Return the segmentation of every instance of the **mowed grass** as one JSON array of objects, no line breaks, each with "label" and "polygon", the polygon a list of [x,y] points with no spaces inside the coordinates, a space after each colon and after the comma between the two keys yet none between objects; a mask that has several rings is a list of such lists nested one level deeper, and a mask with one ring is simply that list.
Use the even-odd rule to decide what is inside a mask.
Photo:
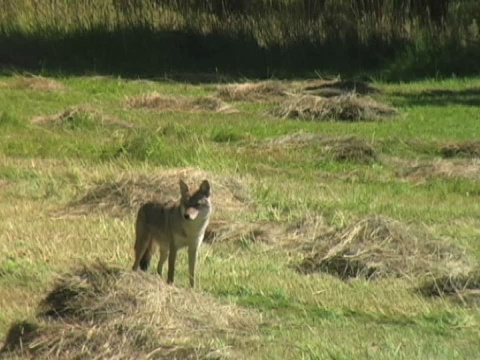
[{"label": "mowed grass", "polygon": [[[373,84],[383,91],[372,96],[399,109],[397,118],[373,122],[329,122],[274,118],[268,113],[274,105],[267,102],[230,102],[239,112],[227,114],[204,111],[168,111],[127,107],[127,98],[153,92],[175,97],[215,96],[215,85],[193,85],[162,81],[128,80],[104,77],[70,77],[53,79],[63,86],[54,90],[30,88],[18,80],[20,76],[0,77],[0,335],[2,339],[13,321],[33,318],[39,300],[45,297],[57,274],[99,259],[127,270],[132,266],[135,208],[119,217],[107,209],[77,215],[69,212],[69,205],[99,184],[134,174],[161,174],[171,168],[197,168],[215,176],[227,176],[241,183],[256,206],[231,214],[215,212],[213,219],[240,220],[247,223],[268,222],[289,227],[315,217],[323,224],[316,233],[288,241],[280,236],[265,243],[243,235],[228,241],[203,245],[201,254],[198,291],[261,313],[261,325],[257,332],[232,345],[243,358],[336,359],[476,359],[480,351],[480,319],[477,306],[445,298],[425,298],[416,289],[422,279],[412,276],[374,280],[356,279],[344,281],[327,274],[303,274],[295,270],[314,245],[327,239],[327,231],[337,231],[368,215],[383,215],[429,232],[430,237],[461,246],[477,263],[480,259],[480,164],[475,157],[442,158],[442,145],[480,139],[480,79],[474,78],[399,84]],[[341,161],[330,154],[320,142],[279,146],[270,141],[300,132],[330,137],[354,136],[371,144],[379,156],[372,162]],[[35,116],[55,115],[80,106],[96,109],[94,115],[76,114],[58,124],[30,123]],[[180,253],[176,286],[187,287],[186,254]],[[108,119],[120,120],[132,126],[120,126]],[[214,202],[221,204],[213,188]]]}]

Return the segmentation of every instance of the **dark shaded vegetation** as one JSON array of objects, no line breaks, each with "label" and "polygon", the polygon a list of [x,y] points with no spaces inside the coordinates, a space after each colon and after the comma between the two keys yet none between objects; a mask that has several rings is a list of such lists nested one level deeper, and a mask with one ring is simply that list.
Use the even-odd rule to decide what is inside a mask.
[{"label": "dark shaded vegetation", "polygon": [[325,73],[359,74],[363,72],[378,74],[390,79],[457,74],[465,75],[479,72],[480,37],[476,18],[480,15],[480,6],[476,1],[442,0],[352,0],[330,1],[324,0],[270,1],[260,0],[238,1],[208,0],[170,1],[104,0],[92,3],[88,1],[66,2],[22,0],[2,0],[0,20],[0,65],[5,73],[13,69],[49,73],[65,72],[75,74],[89,72],[130,76],[147,76],[176,78],[180,74],[214,74],[210,76],[192,77],[198,82],[223,80],[223,76],[238,78],[246,76],[264,78],[310,75],[315,71]]},{"label": "dark shaded vegetation", "polygon": [[[275,77],[306,76],[318,68],[328,72],[350,74],[363,70],[367,71],[382,67],[385,59],[394,58],[398,50],[405,47],[400,41],[389,44],[377,39],[373,39],[364,44],[347,44],[348,40],[342,41],[331,40],[321,44],[304,40],[287,45],[273,45],[267,48],[260,46],[255,38],[248,34],[199,34],[193,30],[177,31],[157,31],[146,28],[133,27],[112,32],[100,28],[77,34],[55,34],[47,39],[33,35],[18,33],[0,39],[0,64],[5,72],[14,69],[19,69],[37,72],[82,74],[86,72],[92,72],[104,74],[120,74],[125,76],[160,77],[166,76],[175,80],[187,80],[192,83],[217,82],[223,79],[250,77],[266,78]],[[185,79],[184,73],[208,73],[214,76],[190,76]]]}]

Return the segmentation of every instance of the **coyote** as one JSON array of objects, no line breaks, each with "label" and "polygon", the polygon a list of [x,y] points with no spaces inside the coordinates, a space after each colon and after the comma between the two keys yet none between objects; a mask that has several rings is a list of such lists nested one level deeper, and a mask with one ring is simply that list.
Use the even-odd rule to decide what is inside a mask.
[{"label": "coyote", "polygon": [[210,198],[211,194],[211,188],[208,181],[204,180],[196,192],[190,191],[184,181],[179,180],[181,197],[179,204],[172,203],[164,204],[149,202],[141,206],[138,212],[136,223],[135,260],[133,267],[134,272],[140,269],[144,271],[148,269],[151,258],[157,242],[160,249],[160,257],[157,268],[157,272],[161,277],[164,264],[168,256],[168,275],[167,280],[169,284],[173,283],[177,250],[183,247],[188,247],[188,257],[190,286],[194,288],[195,278],[195,269],[199,248],[202,242],[212,209]]}]

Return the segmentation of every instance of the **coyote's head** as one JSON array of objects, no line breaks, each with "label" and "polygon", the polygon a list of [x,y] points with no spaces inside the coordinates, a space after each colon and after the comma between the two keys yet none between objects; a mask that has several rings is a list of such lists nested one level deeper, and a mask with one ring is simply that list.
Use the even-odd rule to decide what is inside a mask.
[{"label": "coyote's head", "polygon": [[210,203],[211,188],[209,183],[207,180],[203,180],[199,188],[195,191],[190,191],[186,183],[182,180],[180,180],[181,202],[181,209],[183,217],[187,220],[203,219],[207,219],[209,217],[211,210],[211,201]]}]

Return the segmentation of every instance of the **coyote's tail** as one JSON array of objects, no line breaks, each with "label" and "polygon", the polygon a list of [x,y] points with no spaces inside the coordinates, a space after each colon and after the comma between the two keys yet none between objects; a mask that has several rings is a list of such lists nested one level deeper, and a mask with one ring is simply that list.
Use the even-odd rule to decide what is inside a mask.
[{"label": "coyote's tail", "polygon": [[154,250],[155,246],[155,242],[150,239],[149,240],[149,244],[147,248],[140,261],[140,269],[143,271],[147,271],[149,267]]},{"label": "coyote's tail", "polygon": [[[136,256],[141,257],[140,261],[139,266],[142,271],[147,271],[149,267],[151,259],[155,249],[155,243],[151,237],[150,237],[146,226],[145,213],[143,208],[139,211],[136,223],[136,239],[135,246]],[[143,250],[143,254],[141,253]]]}]

